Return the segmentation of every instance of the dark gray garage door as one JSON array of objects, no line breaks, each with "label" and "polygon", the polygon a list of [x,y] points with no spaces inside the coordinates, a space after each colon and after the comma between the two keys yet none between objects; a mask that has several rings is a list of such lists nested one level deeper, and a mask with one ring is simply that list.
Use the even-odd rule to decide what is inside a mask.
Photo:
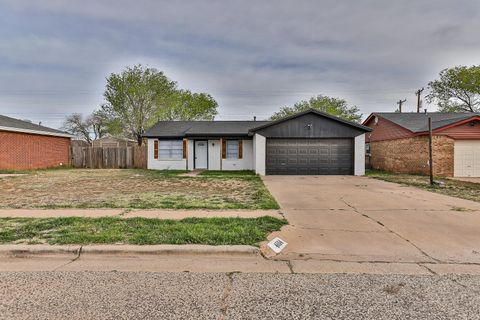
[{"label": "dark gray garage door", "polygon": [[353,139],[267,139],[266,174],[273,175],[348,175],[353,174]]}]

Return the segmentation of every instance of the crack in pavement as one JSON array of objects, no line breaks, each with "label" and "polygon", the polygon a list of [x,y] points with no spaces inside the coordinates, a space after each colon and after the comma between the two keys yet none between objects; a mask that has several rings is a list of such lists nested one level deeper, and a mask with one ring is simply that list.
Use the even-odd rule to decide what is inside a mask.
[{"label": "crack in pavement", "polygon": [[76,261],[80,258],[82,252],[83,246],[82,244],[79,249],[77,253],[77,256],[70,261],[53,269],[53,271],[57,271],[57,270],[66,266]]},{"label": "crack in pavement", "polygon": [[220,309],[221,313],[221,315],[220,319],[222,320],[226,319],[227,314],[229,306],[228,301],[227,301],[230,295],[231,291],[233,287],[233,276],[235,272],[228,272],[230,273],[226,273],[227,279],[227,283],[225,287],[223,296],[222,297]]},{"label": "crack in pavement", "polygon": [[345,197],[341,197],[340,199],[344,204],[353,209],[353,211],[378,224],[385,228],[387,230],[401,239],[405,241],[415,248],[422,254],[432,260],[438,263],[442,263],[442,261],[431,256],[426,252],[418,246],[409,240],[398,233],[389,228],[379,221],[361,212],[354,206],[348,203],[344,198]]}]

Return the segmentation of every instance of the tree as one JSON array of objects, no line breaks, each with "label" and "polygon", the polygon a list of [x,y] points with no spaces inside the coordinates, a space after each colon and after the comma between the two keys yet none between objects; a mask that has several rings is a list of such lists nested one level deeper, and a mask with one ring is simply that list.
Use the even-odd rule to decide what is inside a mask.
[{"label": "tree", "polygon": [[314,109],[351,121],[359,122],[362,116],[359,110],[356,106],[350,107],[348,106],[346,101],[342,99],[334,98],[322,95],[318,95],[318,96],[310,98],[308,101],[304,100],[296,103],[291,107],[284,107],[280,109],[280,111],[273,114],[270,119],[273,120],[277,120],[291,115],[300,112],[305,111],[309,109]]},{"label": "tree", "polygon": [[193,93],[188,90],[180,90],[172,96],[170,103],[166,108],[162,109],[158,115],[158,120],[213,120],[218,113],[217,111],[218,103],[209,94],[201,93]]},{"label": "tree", "polygon": [[217,113],[218,104],[210,95],[203,93],[193,93],[187,90],[178,90],[176,82],[169,80],[163,73],[154,68],[145,68],[139,64],[133,67],[128,67],[119,74],[111,74],[107,79],[107,84],[104,96],[107,102],[101,108],[102,114],[106,115],[108,132],[112,134],[121,134],[127,137],[137,140],[138,144],[142,144],[142,133],[160,120],[212,120]]},{"label": "tree", "polygon": [[98,139],[104,136],[107,132],[105,123],[105,119],[99,111],[98,111],[87,117],[85,119],[82,114],[76,113],[67,116],[62,126],[62,129],[69,132],[77,137],[90,143],[94,140]]},{"label": "tree", "polygon": [[439,74],[440,78],[428,83],[429,93],[426,98],[429,103],[436,102],[441,112],[480,112],[480,66],[473,66],[469,67],[463,66],[456,66],[456,67],[444,69]]},{"label": "tree", "polygon": [[162,72],[152,68],[145,68],[139,64],[133,67],[128,67],[119,74],[112,73],[107,79],[106,89],[104,95],[107,103],[102,106],[102,112],[108,117],[110,124],[114,123],[121,124],[122,132],[124,136],[135,139],[140,146],[142,142],[142,134],[145,129],[153,125],[156,119],[155,115],[159,114],[159,110],[165,108],[176,88],[176,83],[168,79]]}]

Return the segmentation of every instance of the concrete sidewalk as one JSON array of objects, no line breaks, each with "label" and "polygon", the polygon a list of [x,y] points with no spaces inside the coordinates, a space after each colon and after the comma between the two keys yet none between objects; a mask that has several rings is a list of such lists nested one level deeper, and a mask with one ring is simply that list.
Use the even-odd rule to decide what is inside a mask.
[{"label": "concrete sidewalk", "polygon": [[149,210],[137,209],[123,209],[118,209],[0,209],[0,218],[13,217],[43,218],[62,217],[90,217],[94,218],[101,217],[114,217],[116,216],[124,218],[141,217],[147,218],[168,219],[178,220],[193,217],[201,218],[222,217],[229,217],[252,218],[266,216],[270,216],[281,219],[283,218],[282,214],[277,210],[185,210],[163,209],[153,209]]}]

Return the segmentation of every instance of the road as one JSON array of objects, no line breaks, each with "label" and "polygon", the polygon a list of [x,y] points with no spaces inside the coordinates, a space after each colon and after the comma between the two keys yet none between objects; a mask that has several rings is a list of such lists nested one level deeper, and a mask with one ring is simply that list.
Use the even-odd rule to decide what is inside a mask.
[{"label": "road", "polygon": [[480,319],[480,276],[455,276],[367,275],[328,274],[190,273],[107,272],[0,272],[0,319],[117,319],[229,319]]}]

